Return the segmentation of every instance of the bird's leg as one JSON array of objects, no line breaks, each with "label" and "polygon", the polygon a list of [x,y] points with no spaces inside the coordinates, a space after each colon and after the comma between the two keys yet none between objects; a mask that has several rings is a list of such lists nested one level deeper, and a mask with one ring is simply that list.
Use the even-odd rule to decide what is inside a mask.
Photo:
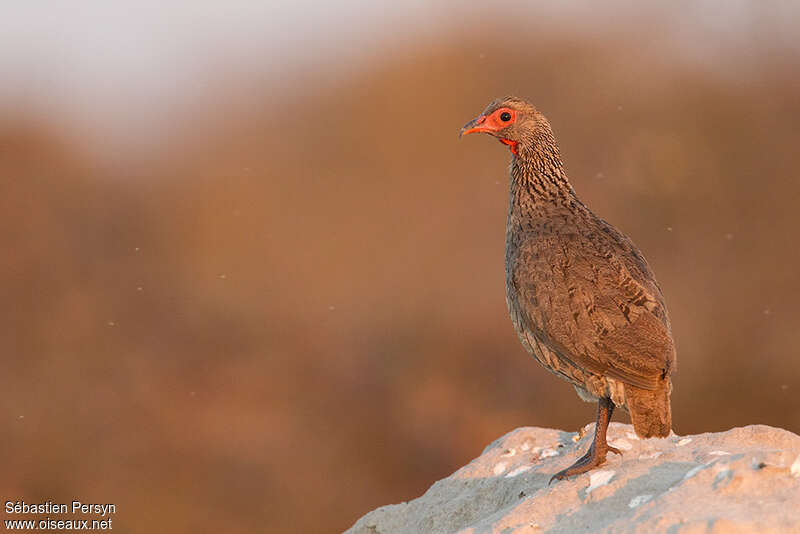
[{"label": "bird's leg", "polygon": [[594,438],[588,451],[571,466],[557,473],[550,480],[550,484],[555,479],[561,480],[570,476],[580,474],[588,471],[604,463],[608,452],[612,452],[622,455],[621,451],[608,445],[606,439],[607,428],[611,418],[614,408],[613,402],[608,398],[599,398],[597,419]]}]

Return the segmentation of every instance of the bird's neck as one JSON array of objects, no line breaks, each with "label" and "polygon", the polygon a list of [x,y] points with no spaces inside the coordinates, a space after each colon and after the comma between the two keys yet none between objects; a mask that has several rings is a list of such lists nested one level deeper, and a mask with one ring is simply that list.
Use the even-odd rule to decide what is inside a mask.
[{"label": "bird's neck", "polygon": [[511,190],[512,202],[531,203],[569,201],[576,195],[566,176],[557,146],[553,139],[541,139],[534,143],[519,144],[517,155],[513,156],[511,168]]}]

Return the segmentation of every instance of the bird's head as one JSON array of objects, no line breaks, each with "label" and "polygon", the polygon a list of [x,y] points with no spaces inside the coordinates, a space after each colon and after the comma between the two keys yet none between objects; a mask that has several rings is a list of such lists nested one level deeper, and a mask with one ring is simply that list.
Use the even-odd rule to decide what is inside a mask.
[{"label": "bird's head", "polygon": [[472,133],[487,133],[497,138],[502,143],[509,146],[512,152],[518,156],[520,147],[532,147],[536,143],[540,133],[544,131],[550,132],[550,128],[546,119],[538,112],[534,106],[522,99],[511,96],[495,99],[479,116],[466,124],[461,130],[459,137]]}]

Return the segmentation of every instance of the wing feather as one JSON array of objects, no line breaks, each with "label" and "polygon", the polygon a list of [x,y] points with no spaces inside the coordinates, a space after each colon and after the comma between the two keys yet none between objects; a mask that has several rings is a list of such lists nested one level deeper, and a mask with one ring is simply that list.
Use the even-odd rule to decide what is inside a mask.
[{"label": "wing feather", "polygon": [[609,376],[640,388],[651,390],[657,387],[659,379],[671,370],[676,356],[663,297],[649,266],[630,240],[601,220],[603,232],[588,235],[577,233],[555,233],[524,241],[514,261],[521,263],[512,267],[512,280],[518,295],[518,301],[533,333],[560,357],[598,375]]}]

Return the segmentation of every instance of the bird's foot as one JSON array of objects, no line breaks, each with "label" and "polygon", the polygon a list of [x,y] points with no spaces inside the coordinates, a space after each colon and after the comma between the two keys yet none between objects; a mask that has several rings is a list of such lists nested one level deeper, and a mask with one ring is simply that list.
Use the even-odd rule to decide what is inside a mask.
[{"label": "bird's foot", "polygon": [[579,458],[574,464],[552,476],[548,484],[549,486],[555,480],[562,480],[568,477],[584,473],[592,469],[605,463],[608,451],[621,455],[623,455],[619,449],[605,444],[597,448],[593,442],[585,455]]}]

